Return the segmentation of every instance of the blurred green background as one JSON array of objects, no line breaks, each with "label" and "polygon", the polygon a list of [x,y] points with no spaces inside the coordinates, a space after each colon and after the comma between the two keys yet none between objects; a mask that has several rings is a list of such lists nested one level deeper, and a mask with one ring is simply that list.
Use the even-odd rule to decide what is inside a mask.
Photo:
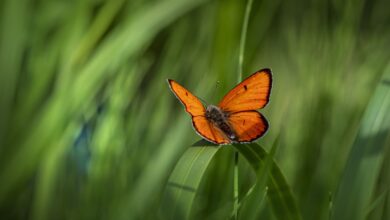
[{"label": "blurred green background", "polygon": [[[110,0],[70,0],[2,0],[0,7],[0,219],[170,219],[161,207],[172,208],[164,193],[170,176],[181,157],[199,138],[192,129],[190,118],[169,89],[165,79],[172,78],[209,103],[217,103],[225,93],[237,83],[239,46],[246,1],[232,0]],[[270,130],[258,143],[268,151],[278,136],[279,144],[274,157],[290,188],[302,219],[390,219],[390,119],[390,2],[383,0],[364,1],[360,0],[325,0],[309,1],[254,0],[248,26],[243,73],[244,77],[262,68],[271,67],[274,79],[270,103],[262,112],[270,123]],[[225,146],[217,149],[199,178],[200,185],[189,215],[190,219],[229,219],[233,210],[233,147]],[[239,159],[239,195],[241,199],[256,180],[255,173],[244,159]],[[278,219],[278,209],[266,203],[261,209],[255,203],[244,212],[253,213],[253,218]]]}]

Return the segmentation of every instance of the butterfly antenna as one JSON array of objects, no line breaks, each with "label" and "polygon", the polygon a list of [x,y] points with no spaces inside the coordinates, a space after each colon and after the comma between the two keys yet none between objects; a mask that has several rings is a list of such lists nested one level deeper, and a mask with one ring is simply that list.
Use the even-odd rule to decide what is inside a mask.
[{"label": "butterfly antenna", "polygon": [[220,82],[218,79],[215,83],[214,91],[213,92],[214,94],[218,94],[218,88],[219,88],[221,83]]},{"label": "butterfly antenna", "polygon": [[[201,100],[202,104],[207,107],[209,104],[210,103],[208,103],[203,99],[202,98],[197,96],[198,99]],[[214,92],[215,94],[216,90],[220,85],[220,81],[216,81],[216,83]]]},{"label": "butterfly antenna", "polygon": [[197,96],[198,99],[201,100],[201,101],[204,106],[208,106],[208,103],[203,99]]}]

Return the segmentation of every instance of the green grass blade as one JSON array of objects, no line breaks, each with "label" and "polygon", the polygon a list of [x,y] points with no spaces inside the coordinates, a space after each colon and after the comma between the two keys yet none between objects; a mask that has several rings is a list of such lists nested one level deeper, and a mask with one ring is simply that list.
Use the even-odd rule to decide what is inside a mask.
[{"label": "green grass blade", "polygon": [[238,71],[238,83],[240,83],[242,81],[243,77],[243,69],[244,53],[245,49],[246,39],[247,32],[249,19],[251,12],[253,1],[254,0],[248,0],[246,5],[245,16],[243,22],[241,34],[240,44],[239,51]]},{"label": "green grass blade", "polygon": [[279,137],[273,145],[270,151],[266,157],[264,161],[264,165],[257,171],[257,179],[255,185],[248,191],[247,196],[242,199],[240,203],[240,213],[241,219],[246,219],[248,220],[253,219],[257,219],[258,214],[263,210],[265,202],[264,202],[266,197],[268,193],[268,189],[267,184],[269,181],[269,174],[271,173],[273,162],[273,158],[275,154],[277,148],[279,144]]},{"label": "green grass blade", "polygon": [[368,219],[378,219],[382,220],[386,219],[390,219],[390,148],[388,148],[382,165],[382,169],[380,175],[380,181],[378,181],[378,182],[374,198],[375,198],[367,212],[368,214]]},{"label": "green grass blade", "polygon": [[234,168],[233,173],[234,171],[233,194],[234,203],[233,207],[234,219],[237,220],[238,218],[239,200],[239,171],[238,166],[239,158],[239,154],[236,150],[234,153]]},{"label": "green grass blade", "polygon": [[[377,197],[366,210],[365,214],[363,214],[367,217],[377,209],[380,205],[385,203],[385,200],[388,195],[389,190],[384,191],[386,192],[382,192],[382,194]],[[374,219],[372,216],[368,219]],[[376,219],[381,219],[377,217]],[[387,219],[389,218],[385,218],[383,219]],[[384,210],[379,210],[382,211]]]},{"label": "green grass blade", "polygon": [[214,156],[221,147],[209,146],[202,146],[198,147],[192,147],[188,149],[177,164],[168,181],[167,187],[163,197],[161,213],[164,218],[162,219],[188,219],[190,215],[192,205],[194,201],[197,190],[205,174],[206,169]]},{"label": "green grass blade", "polygon": [[390,137],[390,87],[388,83],[390,80],[390,71],[387,69],[387,73],[379,83],[364,115],[362,120],[359,132],[352,147],[336,197],[334,205],[334,212],[332,219],[338,220],[341,219],[365,219],[365,212],[368,208],[372,199],[378,177],[385,153],[386,147],[389,147]]},{"label": "green grass blade", "polygon": [[[296,204],[295,199],[289,186],[279,167],[277,165],[275,161],[273,161],[270,175],[269,180],[267,183],[268,187],[268,199],[273,210],[274,215],[279,219],[287,220],[290,219],[301,219],[301,215],[298,209]],[[233,145],[249,163],[253,168],[258,173],[260,169],[264,166],[268,154],[262,147],[255,143],[239,145]]]}]

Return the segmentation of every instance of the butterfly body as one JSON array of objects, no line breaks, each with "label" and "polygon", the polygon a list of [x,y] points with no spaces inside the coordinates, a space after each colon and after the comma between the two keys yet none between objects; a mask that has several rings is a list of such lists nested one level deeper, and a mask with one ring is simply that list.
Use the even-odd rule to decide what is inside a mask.
[{"label": "butterfly body", "polygon": [[229,114],[220,109],[218,106],[210,105],[206,108],[205,118],[208,120],[215,126],[218,128],[233,142],[237,140],[237,137],[234,130],[233,129],[229,124],[228,120]]},{"label": "butterfly body", "polygon": [[268,128],[268,123],[264,116],[256,110],[264,107],[268,103],[272,84],[272,74],[270,69],[263,69],[256,72],[247,78],[227,93],[218,105],[209,105],[206,109],[200,100],[185,88],[173,80],[168,80],[169,87],[184,106],[186,111],[191,115],[193,127],[200,136],[209,141],[216,144],[246,143],[254,141],[264,135]]}]

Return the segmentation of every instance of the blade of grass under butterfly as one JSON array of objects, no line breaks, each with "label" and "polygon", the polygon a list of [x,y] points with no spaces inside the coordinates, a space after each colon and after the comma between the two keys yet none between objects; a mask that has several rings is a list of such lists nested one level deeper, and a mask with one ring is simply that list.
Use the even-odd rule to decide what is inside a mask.
[{"label": "blade of grass under butterfly", "polygon": [[[374,198],[376,198],[367,210],[367,219],[378,219],[382,220],[386,219],[390,219],[390,148],[388,148],[385,156],[384,162],[383,162],[380,174],[380,181],[378,181]],[[389,87],[390,85],[390,80],[389,82]]]},{"label": "blade of grass under butterfly", "polygon": [[168,181],[162,201],[161,216],[162,214],[163,219],[188,219],[190,215],[192,205],[194,201],[198,188],[210,162],[220,148],[215,146],[201,146],[199,147],[192,147],[187,150],[176,165]]},{"label": "blade of grass under butterfly", "polygon": [[335,200],[334,205],[334,212],[331,219],[365,219],[365,212],[370,206],[385,153],[386,147],[389,147],[390,137],[390,87],[388,83],[390,80],[390,65],[385,75],[379,83],[362,119],[360,129],[351,150]]},{"label": "blade of grass under butterfly", "polygon": [[[277,165],[275,161],[272,161],[272,167],[270,173],[269,179],[267,182],[268,188],[267,197],[270,204],[273,210],[274,215],[279,219],[284,219],[282,220],[291,219],[301,219],[301,215],[298,209],[296,204],[295,199],[289,186],[279,167]],[[262,147],[255,143],[239,145],[233,145],[249,163],[256,172],[257,173],[265,164],[266,159],[268,154]]]},{"label": "blade of grass under butterfly", "polygon": [[[387,188],[387,190],[378,196],[365,211],[365,215],[364,213],[366,219],[388,219],[388,217],[386,218],[382,217],[382,218],[378,216],[372,217],[374,216],[368,216],[372,213],[377,209],[380,205],[385,203],[386,196],[387,196],[389,191]],[[381,215],[383,213],[384,215],[383,209],[381,210],[380,208]]]},{"label": "blade of grass under butterfly", "polygon": [[274,143],[270,151],[266,157],[264,161],[264,165],[260,168],[256,174],[257,178],[255,185],[249,190],[245,197],[241,199],[239,206],[240,210],[239,211],[240,219],[246,219],[248,220],[253,219],[257,219],[258,214],[260,213],[264,207],[264,201],[267,195],[268,191],[267,183],[269,179],[269,174],[271,173],[273,162],[273,158],[279,144],[279,138],[277,138]]}]

